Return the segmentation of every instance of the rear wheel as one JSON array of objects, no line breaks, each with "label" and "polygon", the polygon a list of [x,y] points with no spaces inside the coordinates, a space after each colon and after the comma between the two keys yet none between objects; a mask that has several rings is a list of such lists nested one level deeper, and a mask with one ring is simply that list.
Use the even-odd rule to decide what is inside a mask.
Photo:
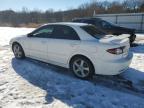
[{"label": "rear wheel", "polygon": [[19,59],[23,59],[25,56],[24,52],[21,46],[22,45],[20,45],[17,43],[15,43],[12,48],[13,50],[13,52],[16,58]]},{"label": "rear wheel", "polygon": [[70,69],[74,74],[76,77],[83,79],[87,79],[92,78],[92,77],[94,74],[94,69],[92,64],[87,58],[83,57],[76,57],[74,58],[73,58],[70,64]]}]

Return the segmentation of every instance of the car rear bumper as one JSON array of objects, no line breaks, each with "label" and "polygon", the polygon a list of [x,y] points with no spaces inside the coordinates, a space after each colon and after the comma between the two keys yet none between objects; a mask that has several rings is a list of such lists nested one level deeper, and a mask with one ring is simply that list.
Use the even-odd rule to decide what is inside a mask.
[{"label": "car rear bumper", "polygon": [[128,69],[129,66],[131,62],[133,55],[132,53],[129,53],[127,57],[121,59],[110,61],[101,61],[101,63],[98,63],[102,65],[98,65],[96,64],[94,65],[95,69],[95,73],[97,74],[106,75],[116,75],[121,73]]}]

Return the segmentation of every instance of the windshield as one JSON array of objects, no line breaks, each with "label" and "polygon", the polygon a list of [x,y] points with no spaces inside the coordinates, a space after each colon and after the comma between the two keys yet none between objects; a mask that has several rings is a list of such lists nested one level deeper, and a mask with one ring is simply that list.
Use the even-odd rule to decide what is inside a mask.
[{"label": "windshield", "polygon": [[110,25],[112,24],[103,20],[102,21],[101,23],[103,28],[111,28],[112,25]]},{"label": "windshield", "polygon": [[90,25],[85,25],[87,26],[81,26],[82,29],[92,36],[98,39],[103,38],[106,34],[106,33],[98,29],[94,26]]},{"label": "windshield", "polygon": [[103,28],[104,27],[110,27],[111,28],[113,26],[118,26],[115,24],[110,22],[104,21],[106,20],[101,20]]}]

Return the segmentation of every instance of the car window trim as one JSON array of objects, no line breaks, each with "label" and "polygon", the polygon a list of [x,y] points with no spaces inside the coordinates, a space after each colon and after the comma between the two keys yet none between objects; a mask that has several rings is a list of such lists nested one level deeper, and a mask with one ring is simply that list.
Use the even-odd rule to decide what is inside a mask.
[{"label": "car window trim", "polygon": [[[33,34],[39,31],[40,30],[41,30],[50,26],[54,26],[52,25],[47,25],[40,27],[35,30],[29,34],[33,35],[30,37],[37,38],[50,38],[48,37],[38,37],[34,35]],[[53,34],[52,32],[51,36]]]},{"label": "car window trim", "polygon": [[[60,25],[56,24],[58,25],[49,25],[43,26],[38,28],[29,34],[32,34],[32,36],[29,37],[36,38],[46,38],[53,39],[66,40],[81,40],[80,37],[74,28],[71,27],[66,25]],[[53,38],[54,33],[50,34],[52,35],[48,37],[38,37],[33,35],[35,33],[42,29],[47,28],[45,27],[49,27],[50,26],[54,27],[55,30],[55,27],[59,26],[63,26],[68,27],[74,31],[76,39],[72,38],[74,39],[70,38],[64,38],[66,39],[62,38],[64,39],[60,38]]]}]

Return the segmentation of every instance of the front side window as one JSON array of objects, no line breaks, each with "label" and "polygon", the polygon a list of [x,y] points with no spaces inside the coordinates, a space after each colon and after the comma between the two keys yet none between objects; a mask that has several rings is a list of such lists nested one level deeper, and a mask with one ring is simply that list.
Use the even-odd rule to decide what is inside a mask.
[{"label": "front side window", "polygon": [[52,35],[54,28],[53,26],[46,26],[42,27],[36,30],[32,33],[33,37],[47,38],[48,38]]},{"label": "front side window", "polygon": [[87,26],[81,26],[82,29],[89,34],[94,37],[98,39],[103,38],[106,34],[106,33],[98,29],[94,26],[90,25],[85,25]]}]

